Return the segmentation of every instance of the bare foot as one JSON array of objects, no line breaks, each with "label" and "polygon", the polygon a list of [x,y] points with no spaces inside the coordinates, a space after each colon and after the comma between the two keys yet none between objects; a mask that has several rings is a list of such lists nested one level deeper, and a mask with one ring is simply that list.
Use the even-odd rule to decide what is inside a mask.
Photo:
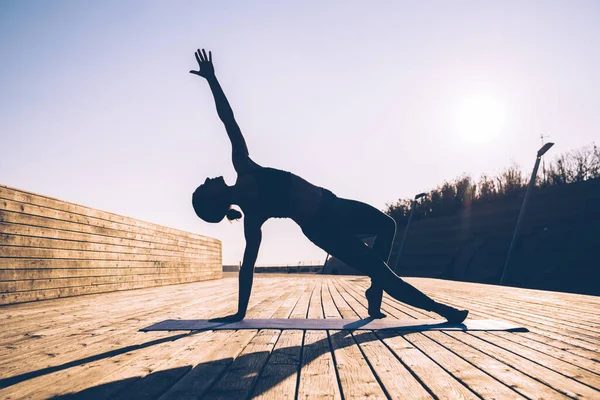
[{"label": "bare foot", "polygon": [[365,295],[368,301],[368,313],[371,318],[378,319],[385,318],[387,315],[381,312],[380,309],[382,301],[382,297],[383,293],[381,290],[374,289],[371,287],[365,291]]},{"label": "bare foot", "polygon": [[460,324],[466,319],[469,312],[470,311],[466,310],[453,309],[445,315],[444,314],[444,318],[446,318],[449,323],[454,324]]}]

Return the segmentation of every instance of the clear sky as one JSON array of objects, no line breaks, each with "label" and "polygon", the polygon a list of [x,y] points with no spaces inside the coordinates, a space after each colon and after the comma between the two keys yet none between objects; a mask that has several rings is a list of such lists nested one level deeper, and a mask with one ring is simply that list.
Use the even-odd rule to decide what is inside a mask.
[{"label": "clear sky", "polygon": [[[529,171],[543,132],[555,143],[554,154],[587,145],[600,137],[600,1],[295,1],[189,1],[0,1],[0,183],[77,203],[222,239],[225,263],[240,262],[244,246],[242,223],[207,224],[197,218],[191,206],[191,193],[206,177],[223,175],[230,185],[235,182],[228,139],[216,113],[207,83],[187,71],[197,66],[193,54],[197,46],[212,50],[216,71],[246,138],[252,157],[260,164],[289,170],[344,197],[365,201],[381,209],[401,197],[410,197],[466,172],[477,178],[482,172],[493,173],[515,161]],[[326,254],[312,245],[290,219],[267,221],[258,264],[322,262]]]}]

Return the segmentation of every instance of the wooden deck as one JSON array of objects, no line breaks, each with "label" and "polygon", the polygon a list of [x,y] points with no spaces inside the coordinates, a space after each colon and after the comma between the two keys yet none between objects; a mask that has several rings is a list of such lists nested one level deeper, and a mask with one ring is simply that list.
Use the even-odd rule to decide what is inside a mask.
[{"label": "wooden deck", "polygon": [[[530,333],[486,332],[421,332],[403,333],[360,331],[334,331],[260,330],[140,333],[138,329],[169,318],[205,319],[233,312],[237,305],[237,278],[226,279],[4,306],[0,308],[0,398],[170,399],[175,398],[385,398],[411,399],[416,398],[478,399],[600,398],[600,297],[595,297],[426,279],[407,279],[438,300],[470,309],[472,319],[498,319],[518,323],[530,329]],[[256,275],[248,318],[357,318],[366,316],[366,304],[363,294],[368,282],[365,278],[349,277],[287,275]],[[391,318],[432,318],[428,314],[385,297],[383,310]]]}]

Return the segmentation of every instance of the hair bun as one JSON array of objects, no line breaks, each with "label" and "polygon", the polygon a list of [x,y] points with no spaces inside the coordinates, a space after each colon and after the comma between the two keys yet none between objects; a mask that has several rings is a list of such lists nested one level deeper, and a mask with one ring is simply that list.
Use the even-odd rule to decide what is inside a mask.
[{"label": "hair bun", "polygon": [[242,213],[235,209],[231,208],[227,211],[226,215],[227,219],[231,221],[239,219],[242,217]]}]

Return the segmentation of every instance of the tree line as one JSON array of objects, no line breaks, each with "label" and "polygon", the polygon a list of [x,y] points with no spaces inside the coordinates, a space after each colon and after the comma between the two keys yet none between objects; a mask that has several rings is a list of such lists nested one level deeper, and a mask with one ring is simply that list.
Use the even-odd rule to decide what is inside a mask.
[{"label": "tree line", "polygon": [[[419,201],[414,214],[414,219],[429,218],[456,215],[461,209],[481,203],[494,201],[511,197],[518,196],[524,192],[530,177],[530,173],[526,173],[518,164],[514,163],[495,175],[482,174],[478,180],[474,180],[470,175],[466,174],[446,182],[431,190]],[[541,187],[566,184],[600,178],[600,147],[593,143],[587,146],[558,155],[551,162],[542,164],[536,178],[536,186]],[[412,199],[405,198],[386,205],[384,212],[394,218],[399,225],[404,225],[407,221],[410,210]]]}]

